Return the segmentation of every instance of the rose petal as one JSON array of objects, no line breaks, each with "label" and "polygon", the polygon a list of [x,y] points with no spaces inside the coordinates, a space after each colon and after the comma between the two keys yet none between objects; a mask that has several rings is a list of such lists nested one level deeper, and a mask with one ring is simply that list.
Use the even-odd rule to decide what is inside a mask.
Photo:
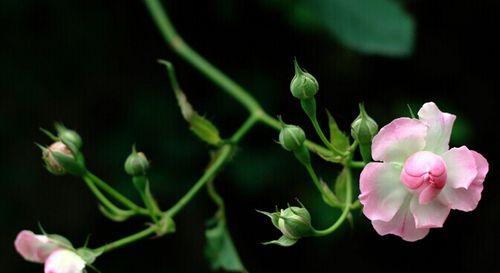
[{"label": "rose petal", "polygon": [[474,151],[471,151],[476,163],[478,173],[476,177],[467,189],[461,188],[455,189],[451,187],[445,187],[439,196],[439,198],[444,204],[448,204],[451,208],[463,211],[472,211],[477,207],[478,203],[481,198],[481,194],[483,189],[483,183],[489,168],[487,160],[480,154]]},{"label": "rose petal", "polygon": [[428,127],[428,132],[425,140],[426,144],[425,150],[434,152],[438,154],[441,154],[448,150],[449,146],[449,142],[451,133],[456,116],[448,113],[444,113],[440,111],[434,102],[429,102],[424,104],[421,108],[418,113],[420,120],[424,122]]},{"label": "rose petal", "polygon": [[43,235],[37,235],[32,232],[27,230],[22,230],[17,236],[14,244],[17,251],[25,260],[32,262],[40,263],[44,263],[48,256],[58,247],[56,243],[50,240],[47,236]]},{"label": "rose petal", "polygon": [[453,148],[443,154],[442,157],[446,164],[447,174],[447,179],[445,187],[446,188],[450,187],[454,189],[461,188],[467,189],[474,180],[478,174],[478,170],[475,161],[474,155],[467,147],[463,146],[459,148]]},{"label": "rose petal", "polygon": [[439,200],[434,200],[427,204],[421,204],[416,197],[411,200],[410,206],[410,210],[413,215],[415,222],[416,228],[431,228],[442,227],[445,221],[449,214],[450,210],[449,206],[443,205]]},{"label": "rose petal", "polygon": [[427,132],[427,126],[419,120],[407,118],[398,118],[382,128],[377,135],[373,138],[372,147],[372,156],[375,161],[394,162],[403,163],[408,157],[416,152],[423,150],[425,146],[425,139]]},{"label": "rose petal", "polygon": [[399,236],[404,240],[412,242],[419,240],[425,237],[429,233],[429,228],[418,228],[416,227],[414,218],[410,211],[408,201],[407,201],[405,205],[401,207],[395,215],[391,220],[386,222],[377,220],[372,222],[372,224],[377,233],[381,235],[393,234]]},{"label": "rose petal", "polygon": [[363,212],[369,219],[387,221],[391,220],[403,203],[406,197],[409,193],[400,181],[401,167],[390,163],[384,163],[372,162],[365,166],[360,176],[360,202],[364,205]]},{"label": "rose petal", "polygon": [[45,273],[81,273],[85,267],[85,263],[82,258],[72,251],[65,249],[61,249],[54,252],[50,255],[46,261],[45,266]]}]

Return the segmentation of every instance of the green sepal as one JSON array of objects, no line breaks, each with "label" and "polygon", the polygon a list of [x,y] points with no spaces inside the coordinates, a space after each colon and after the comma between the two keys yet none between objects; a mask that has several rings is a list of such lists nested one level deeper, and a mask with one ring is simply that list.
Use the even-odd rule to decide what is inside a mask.
[{"label": "green sepal", "polygon": [[67,173],[77,176],[82,176],[86,171],[83,158],[80,154],[75,155],[75,158],[71,157],[59,152],[53,152],[51,153],[54,158],[62,167]]},{"label": "green sepal", "polygon": [[298,240],[289,238],[283,235],[277,240],[275,240],[267,242],[261,243],[264,245],[268,245],[273,244],[285,247],[289,247],[295,244]]},{"label": "green sepal", "polygon": [[87,266],[92,264],[103,252],[101,251],[97,251],[93,249],[89,249],[89,248],[84,247],[76,250],[76,254],[80,256],[85,262]]},{"label": "green sepal", "polygon": [[280,217],[280,213],[279,212],[275,212],[271,213],[263,211],[257,210],[256,210],[257,212],[267,216],[271,219],[273,225],[278,229],[279,229],[278,221]]},{"label": "green sepal", "polygon": [[45,234],[47,237],[61,247],[67,249],[72,250],[74,249],[72,243],[66,238],[60,235],[56,234]]}]

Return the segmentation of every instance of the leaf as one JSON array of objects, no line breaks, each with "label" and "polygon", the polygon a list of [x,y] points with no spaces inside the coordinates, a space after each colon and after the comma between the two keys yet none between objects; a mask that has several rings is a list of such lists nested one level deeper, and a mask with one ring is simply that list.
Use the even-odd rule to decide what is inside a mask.
[{"label": "leaf", "polygon": [[330,135],[330,141],[333,146],[339,150],[343,152],[346,152],[349,148],[350,145],[348,136],[345,133],[340,130],[335,120],[328,110],[327,111],[328,121],[329,125]]},{"label": "leaf", "polygon": [[393,0],[305,0],[298,3],[292,11],[295,19],[304,22],[304,19],[311,24],[324,27],[337,37],[341,43],[350,48],[363,53],[400,57],[408,56],[412,53],[415,40],[415,22],[401,6],[397,1]]},{"label": "leaf", "polygon": [[221,219],[217,219],[214,227],[208,228],[205,232],[206,241],[205,254],[206,257],[210,263],[211,269],[215,271],[222,269],[227,271],[242,272],[247,272],[242,263],[227,228],[225,221]]},{"label": "leaf", "polygon": [[265,245],[274,244],[279,245],[284,247],[288,247],[293,245],[298,241],[294,239],[291,239],[283,235],[277,240],[275,240],[263,243]]},{"label": "leaf", "polygon": [[344,168],[337,177],[335,182],[334,189],[335,194],[339,200],[339,201],[343,203],[345,202],[346,194],[346,187],[348,179],[348,171]]},{"label": "leaf", "polygon": [[170,62],[161,60],[158,62],[162,64],[166,67],[171,83],[171,85],[181,110],[182,115],[186,121],[190,124],[190,128],[193,132],[196,135],[202,140],[212,145],[216,145],[220,144],[221,140],[220,135],[218,130],[214,124],[204,117],[199,115],[193,108],[187,99],[186,95],[184,93],[181,89],[178,83],[173,66]]}]

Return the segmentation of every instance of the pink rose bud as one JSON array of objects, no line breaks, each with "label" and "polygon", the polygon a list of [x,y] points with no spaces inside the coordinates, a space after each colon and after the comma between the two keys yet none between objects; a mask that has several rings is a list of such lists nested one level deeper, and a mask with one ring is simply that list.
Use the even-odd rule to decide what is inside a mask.
[{"label": "pink rose bud", "polygon": [[480,199],[484,181],[489,168],[487,160],[480,154],[465,147],[449,149],[448,145],[454,121],[456,117],[451,114],[441,112],[435,104],[431,102],[423,105],[418,113],[419,119],[399,118],[382,128],[373,139],[372,148],[372,155],[375,162],[369,163],[363,170],[360,177],[360,202],[364,205],[363,212],[372,222],[373,227],[380,235],[393,234],[399,236],[407,241],[416,241],[426,236],[431,228],[437,228],[442,227],[451,209],[466,211],[471,211],[476,208]]},{"label": "pink rose bud", "polygon": [[74,157],[72,153],[68,147],[62,142],[61,141],[57,141],[52,144],[47,148],[43,150],[43,159],[46,165],[47,170],[52,173],[56,175],[62,175],[66,173],[66,171],[63,167],[56,159],[54,156],[54,152],[60,153],[71,158],[75,158]]},{"label": "pink rose bud", "polygon": [[45,268],[44,273],[82,273],[85,267],[85,261],[73,251],[65,249],[60,249],[53,252],[48,258],[45,263]]},{"label": "pink rose bud", "polygon": [[27,230],[22,230],[17,236],[14,244],[17,251],[25,260],[32,262],[40,263],[44,263],[51,253],[59,247],[57,243],[53,241],[48,237],[44,235],[37,235],[32,232]]}]

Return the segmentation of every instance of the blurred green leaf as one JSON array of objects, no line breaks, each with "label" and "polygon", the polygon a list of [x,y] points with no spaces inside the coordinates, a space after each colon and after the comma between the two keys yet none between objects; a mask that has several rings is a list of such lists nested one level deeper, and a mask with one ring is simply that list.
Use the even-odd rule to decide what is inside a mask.
[{"label": "blurred green leaf", "polygon": [[343,132],[340,130],[335,120],[328,110],[327,113],[328,119],[330,134],[330,141],[334,147],[343,152],[347,151],[350,145],[348,136]]},{"label": "blurred green leaf", "polygon": [[214,271],[222,269],[228,271],[247,272],[242,263],[230,235],[225,222],[223,219],[215,219],[214,217],[213,221],[216,221],[215,226],[206,230],[205,235],[207,241],[205,249],[205,255]]},{"label": "blurred green leaf", "polygon": [[339,200],[339,201],[343,203],[345,202],[346,194],[346,186],[348,178],[348,174],[346,169],[343,169],[337,177],[336,180],[334,187],[334,191],[336,196]]},{"label": "blurred green leaf", "polygon": [[400,3],[394,0],[299,0],[295,1],[273,0],[273,5],[279,8],[300,26],[325,28],[338,38],[341,43],[350,48],[363,53],[400,57],[408,56],[412,53],[415,40],[415,23],[412,17],[402,8]]}]

